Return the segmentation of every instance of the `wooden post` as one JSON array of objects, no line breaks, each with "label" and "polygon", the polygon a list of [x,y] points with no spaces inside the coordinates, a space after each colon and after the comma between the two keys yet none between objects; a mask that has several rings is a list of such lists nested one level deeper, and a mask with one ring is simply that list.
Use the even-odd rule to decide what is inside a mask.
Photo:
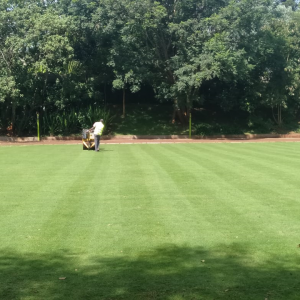
[{"label": "wooden post", "polygon": [[40,140],[40,135],[39,120],[39,114],[37,111],[37,136],[39,142]]}]

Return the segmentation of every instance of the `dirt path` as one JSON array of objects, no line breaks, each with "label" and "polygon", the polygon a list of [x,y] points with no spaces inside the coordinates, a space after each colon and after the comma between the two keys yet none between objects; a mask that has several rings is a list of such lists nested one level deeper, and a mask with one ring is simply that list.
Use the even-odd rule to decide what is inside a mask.
[{"label": "dirt path", "polygon": [[[300,138],[268,138],[246,139],[231,139],[222,138],[218,139],[121,139],[101,140],[101,145],[110,144],[163,144],[186,143],[250,143],[273,142],[300,142]],[[39,142],[35,141],[35,142],[29,141],[31,142],[12,142],[0,141],[0,146],[14,146],[37,145],[67,145],[76,144],[80,145],[82,144],[81,140],[43,140]]]}]

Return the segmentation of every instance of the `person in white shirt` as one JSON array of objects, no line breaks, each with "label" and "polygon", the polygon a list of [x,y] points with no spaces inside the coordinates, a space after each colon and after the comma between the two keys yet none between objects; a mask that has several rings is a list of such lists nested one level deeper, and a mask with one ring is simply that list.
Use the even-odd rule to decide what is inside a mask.
[{"label": "person in white shirt", "polygon": [[102,134],[104,127],[103,120],[102,118],[99,122],[95,122],[90,130],[93,130],[94,128],[94,135],[95,147],[95,151],[98,152],[99,152],[100,142],[100,138]]}]

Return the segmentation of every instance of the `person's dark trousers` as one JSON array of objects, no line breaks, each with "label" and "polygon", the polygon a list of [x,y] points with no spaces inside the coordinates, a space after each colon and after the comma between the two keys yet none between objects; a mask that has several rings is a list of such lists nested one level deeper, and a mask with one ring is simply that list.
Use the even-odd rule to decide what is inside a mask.
[{"label": "person's dark trousers", "polygon": [[94,135],[95,149],[95,151],[99,151],[100,143],[100,135]]}]

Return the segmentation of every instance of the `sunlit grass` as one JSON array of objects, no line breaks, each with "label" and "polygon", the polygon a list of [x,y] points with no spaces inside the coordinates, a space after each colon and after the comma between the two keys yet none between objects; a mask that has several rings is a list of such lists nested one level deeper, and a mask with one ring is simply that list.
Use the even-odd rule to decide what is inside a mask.
[{"label": "sunlit grass", "polygon": [[0,299],[220,299],[298,299],[300,251],[299,245],[300,143],[276,143],[256,144],[176,144],[154,145],[103,145],[99,154],[92,151],[82,151],[80,145],[50,146],[0,147]]}]

